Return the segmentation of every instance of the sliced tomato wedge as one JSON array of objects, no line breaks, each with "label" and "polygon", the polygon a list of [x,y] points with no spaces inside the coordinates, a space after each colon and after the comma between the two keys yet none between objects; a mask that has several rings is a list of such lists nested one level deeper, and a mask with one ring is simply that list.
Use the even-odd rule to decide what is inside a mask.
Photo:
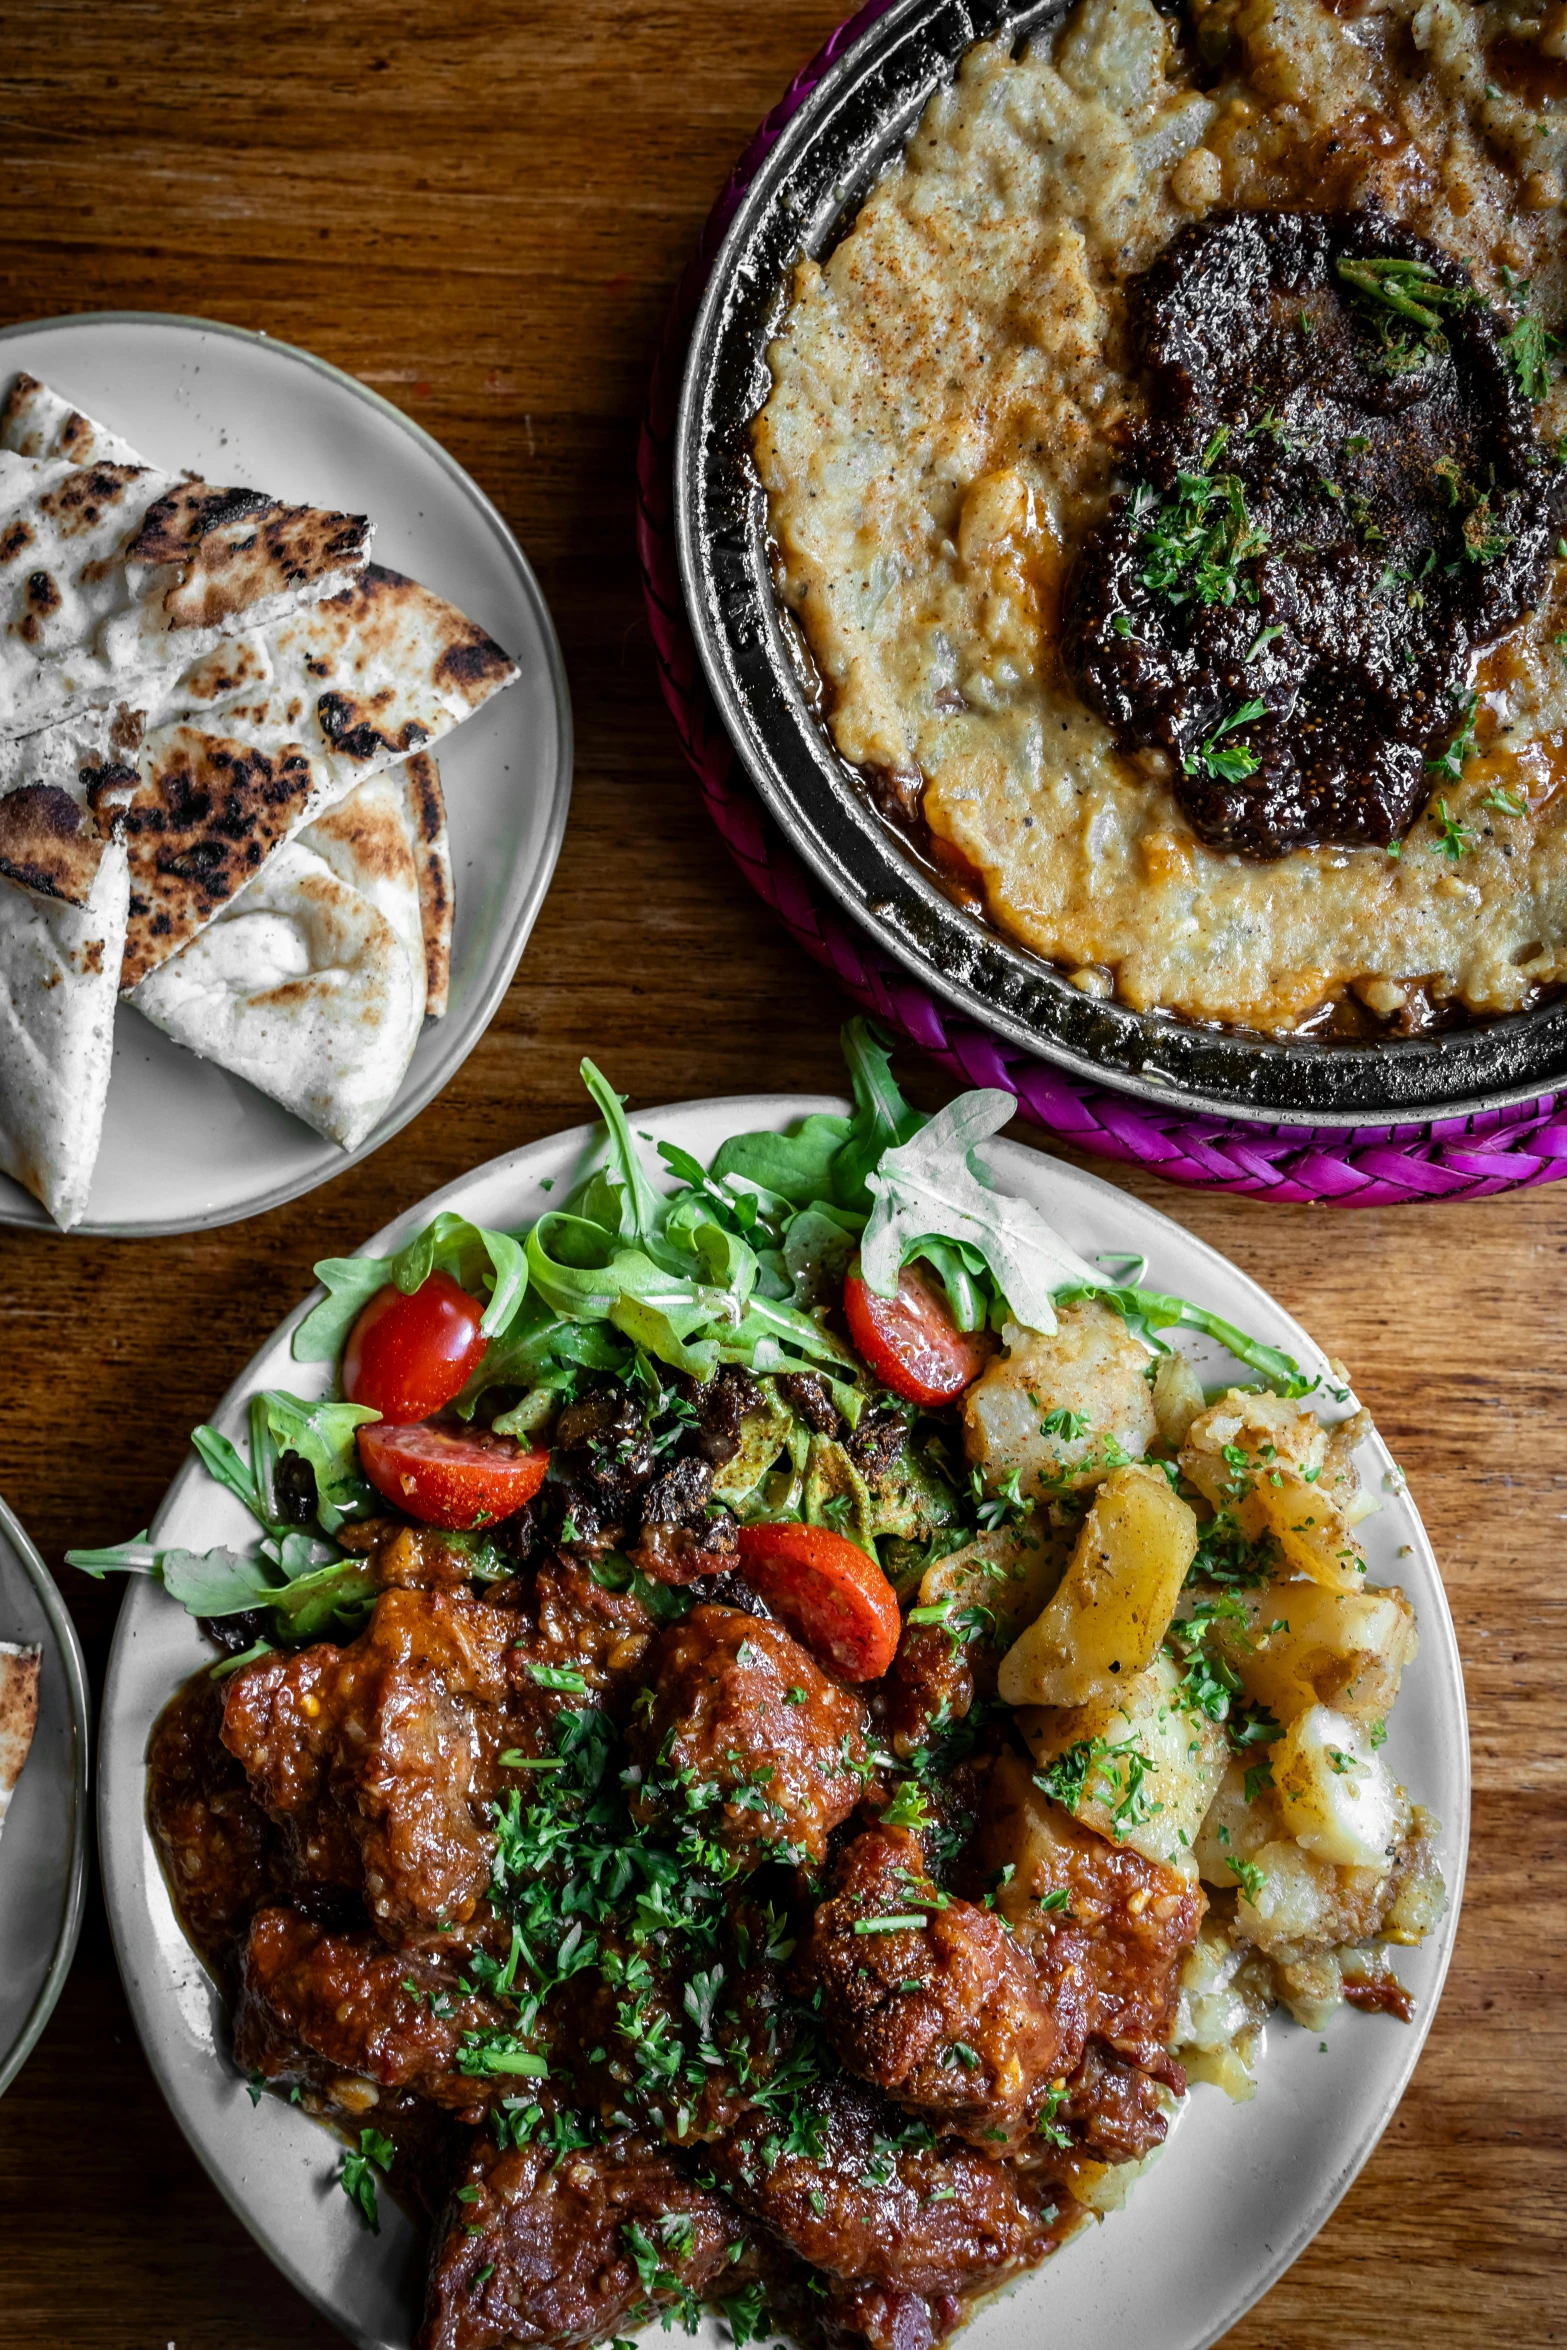
[{"label": "sliced tomato wedge", "polygon": [[486,1343],[479,1333],[483,1307],[446,1272],[432,1271],[417,1290],[406,1294],[390,1283],[376,1293],[354,1323],[343,1356],[342,1385],[347,1400],[377,1410],[385,1421],[402,1424],[424,1420],[453,1401],[482,1360]]},{"label": "sliced tomato wedge", "polygon": [[549,1461],[548,1450],[529,1451],[512,1438],[485,1431],[471,1432],[425,1423],[411,1425],[382,1422],[361,1427],[356,1434],[365,1475],[378,1492],[418,1521],[453,1530],[472,1530],[514,1515],[536,1494],[543,1482]]},{"label": "sliced tomato wedge", "polygon": [[876,1376],[895,1393],[918,1405],[933,1406],[951,1401],[978,1376],[993,1348],[985,1331],[959,1332],[933,1281],[915,1264],[902,1267],[897,1296],[885,1300],[867,1287],[856,1259],[845,1281],[844,1308],[854,1345]]},{"label": "sliced tomato wedge", "polygon": [[740,1572],[802,1643],[837,1677],[854,1683],[875,1679],[886,1673],[898,1648],[902,1622],[896,1597],[878,1565],[852,1541],[828,1528],[794,1523],[766,1523],[738,1528]]}]

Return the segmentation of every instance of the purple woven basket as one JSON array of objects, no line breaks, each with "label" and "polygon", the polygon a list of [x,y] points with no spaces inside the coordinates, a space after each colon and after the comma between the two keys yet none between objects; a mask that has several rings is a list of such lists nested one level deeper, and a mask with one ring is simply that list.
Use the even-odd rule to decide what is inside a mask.
[{"label": "purple woven basket", "polygon": [[885,12],[892,0],[869,0],[798,74],[753,138],[710,215],[672,306],[650,386],[638,457],[638,537],[647,604],[664,696],[710,812],[744,877],[804,946],[862,1006],[966,1084],[1005,1088],[1038,1126],[1095,1154],[1148,1167],[1169,1180],[1285,1201],[1360,1206],[1485,1195],[1567,1177],[1567,1097],[1546,1096],[1491,1112],[1421,1124],[1347,1130],[1274,1125],[1151,1107],[1108,1087],[1085,1085],[954,1013],[879,949],[813,884],[750,788],[710,697],[686,620],[674,535],[672,453],[689,334],[714,258],[749,182],[792,116],[846,49]]}]

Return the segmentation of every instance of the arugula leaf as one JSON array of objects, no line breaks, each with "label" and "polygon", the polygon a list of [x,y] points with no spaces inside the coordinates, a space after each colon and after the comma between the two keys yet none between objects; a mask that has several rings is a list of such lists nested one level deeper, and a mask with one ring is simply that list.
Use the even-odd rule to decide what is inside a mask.
[{"label": "arugula leaf", "polygon": [[1100,1279],[1057,1292],[1056,1303],[1066,1305],[1094,1296],[1121,1314],[1134,1334],[1158,1354],[1171,1351],[1156,1334],[1164,1328],[1179,1326],[1196,1328],[1225,1346],[1239,1361],[1260,1372],[1286,1399],[1303,1396],[1319,1384],[1315,1376],[1304,1373],[1293,1357],[1266,1342],[1254,1339],[1220,1316],[1184,1298],[1139,1287],[1116,1287]]},{"label": "arugula leaf", "polygon": [[891,1075],[889,1041],[867,1020],[856,1017],[842,1029],[840,1041],[850,1076],[856,1107],[849,1134],[833,1165],[833,1197],[840,1206],[864,1210],[872,1206],[870,1178],[888,1149],[911,1142],[928,1121],[906,1101]]},{"label": "arugula leaf", "polygon": [[582,1080],[598,1106],[608,1128],[611,1171],[618,1179],[619,1209],[618,1236],[626,1241],[646,1241],[660,1229],[665,1204],[647,1176],[626,1121],[623,1100],[586,1056],[578,1066]]},{"label": "arugula leaf", "polygon": [[974,1157],[975,1145],[1007,1124],[1017,1108],[1013,1096],[997,1088],[961,1094],[906,1143],[887,1149],[869,1181],[875,1204],[861,1244],[862,1274],[873,1293],[889,1298],[896,1293],[900,1269],[921,1242],[935,1238],[967,1244],[983,1259],[1017,1322],[1048,1335],[1057,1327],[1052,1295],[1069,1283],[1098,1289],[1102,1278],[1056,1234],[1041,1212],[1027,1201],[997,1191]]},{"label": "arugula leaf", "polygon": [[833,1198],[832,1167],[850,1132],[852,1121],[838,1114],[812,1113],[783,1135],[757,1131],[732,1137],[721,1146],[708,1171],[715,1182],[736,1176],[757,1184],[801,1209]]},{"label": "arugula leaf", "polygon": [[194,1617],[218,1617],[245,1612],[272,1603],[278,1588],[262,1562],[221,1546],[204,1554],[177,1548],[159,1554],[157,1573],[166,1590]]}]

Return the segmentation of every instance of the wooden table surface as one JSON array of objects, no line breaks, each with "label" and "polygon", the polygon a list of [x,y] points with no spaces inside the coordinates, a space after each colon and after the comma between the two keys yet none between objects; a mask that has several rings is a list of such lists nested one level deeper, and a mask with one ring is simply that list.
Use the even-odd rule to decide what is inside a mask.
[{"label": "wooden table surface", "polygon": [[[842,997],[739,885],[701,811],[659,698],[633,554],[636,415],[668,297],[714,195],[754,124],[835,22],[838,0],[612,1],[362,0],[4,0],[0,7],[0,321],[89,308],[173,309],[258,327],[319,352],[393,399],[454,451],[518,530],[557,618],[575,698],[579,753],[572,815],[555,885],[498,1019],[444,1095],[369,1162],[289,1208],[207,1236],[135,1244],[0,1233],[0,1485],[59,1574],[99,1679],[118,1598],[60,1565],[67,1545],[112,1541],[147,1523],[196,1422],[310,1280],[310,1266],[474,1164],[582,1117],[575,1063],[589,1049],[639,1104],[767,1087],[836,1088]],[[1348,1361],[1407,1474],[1443,1564],[1464,1655],[1474,1745],[1474,1846],[1453,1974],[1412,2087],[1372,2160],[1316,2243],[1227,2339],[1233,2350],[1380,2350],[1381,2345],[1538,2345],[1565,2341],[1562,1959],[1567,1930],[1561,1535],[1567,1516],[1567,1421],[1559,1372],[1567,1193],[1557,1188],[1471,1205],[1339,1214],[1221,1199],[1115,1175],[1241,1263]],[[0,2339],[12,2350],[311,2350],[339,2339],[275,2273],[186,2150],[137,2049],[94,1884],[77,1963],[51,2025],[0,2109]],[[942,1085],[915,1072],[912,1090],[934,1105]]]}]

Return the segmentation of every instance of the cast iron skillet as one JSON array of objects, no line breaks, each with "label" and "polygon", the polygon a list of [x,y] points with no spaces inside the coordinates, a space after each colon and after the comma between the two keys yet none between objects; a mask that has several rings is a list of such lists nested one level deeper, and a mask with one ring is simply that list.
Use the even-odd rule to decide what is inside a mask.
[{"label": "cast iron skillet", "polygon": [[765,358],[795,259],[831,248],[879,172],[901,150],[930,96],[980,38],[1025,39],[1066,14],[1069,0],[1008,7],[999,0],[899,0],[827,74],[789,123],[751,184],[720,250],[693,330],[676,437],[675,494],[681,568],[691,624],[715,701],[748,772],[790,843],[847,911],[923,983],[980,1024],[1086,1080],[1107,1082],[1153,1103],[1330,1128],[1460,1116],[1533,1098],[1567,1084],[1567,997],[1494,1022],[1379,1044],[1272,1043],[1088,999],[1045,962],[954,904],[885,827],[810,709],[808,671],[777,608],[767,563],[765,498],[748,459],[748,427],[772,386]]}]

